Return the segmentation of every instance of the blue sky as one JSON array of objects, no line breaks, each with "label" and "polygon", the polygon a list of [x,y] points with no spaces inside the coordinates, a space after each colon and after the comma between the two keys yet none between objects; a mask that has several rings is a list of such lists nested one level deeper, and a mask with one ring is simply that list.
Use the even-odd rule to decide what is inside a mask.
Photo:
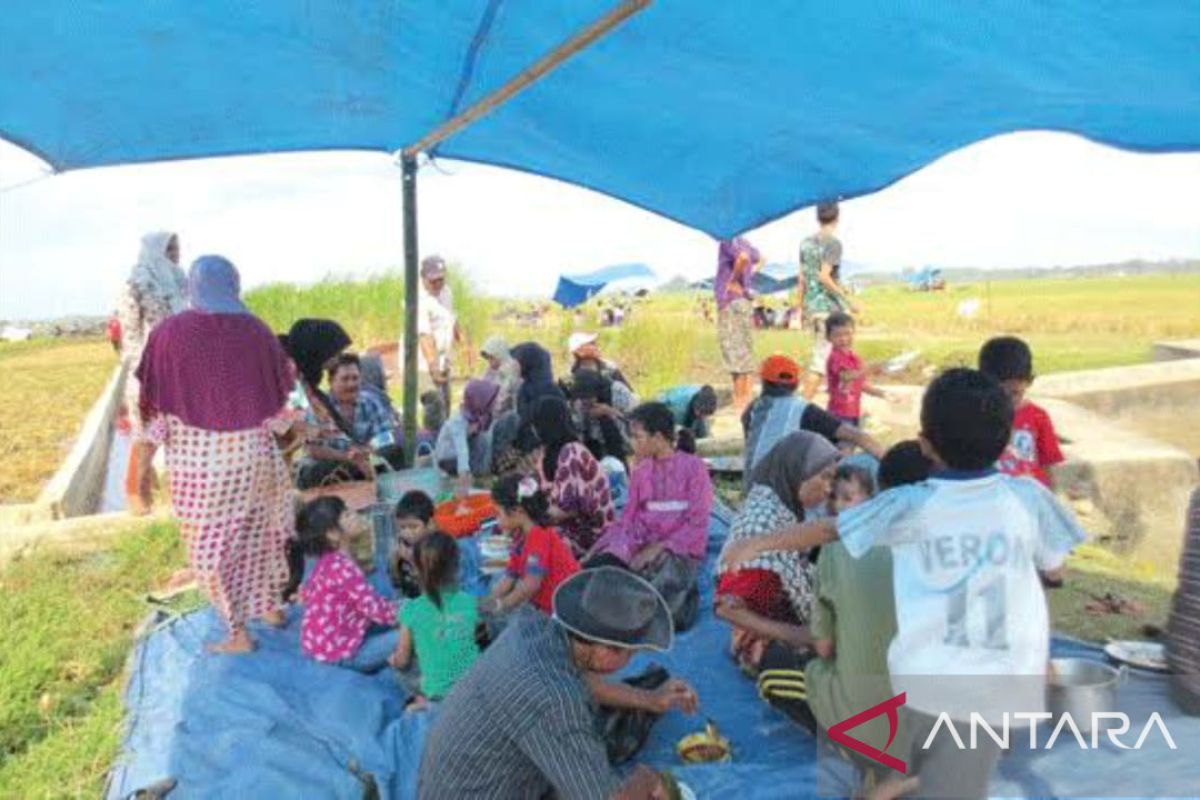
[{"label": "blue sky", "polygon": [[[274,280],[309,282],[327,275],[366,275],[401,262],[399,170],[387,155],[339,152],[246,157],[99,169],[49,176],[41,161],[0,141],[0,318],[37,318],[74,313],[106,313],[135,258],[142,232],[164,228],[180,232],[185,262],[209,251],[225,254],[238,264],[247,287]],[[934,264],[991,268],[1085,264],[1139,258],[1200,257],[1200,154],[1148,155],[1116,151],[1069,135],[1034,132],[997,137],[950,154],[884,191],[844,203],[842,233],[847,261],[882,269]],[[715,246],[710,237],[608,197],[554,181],[496,168],[443,161],[422,171],[419,200],[422,252],[439,252],[462,265],[484,290],[496,294],[549,295],[557,275],[631,261],[647,262],[663,276],[704,277],[713,270]],[[797,242],[812,229],[812,210],[803,210],[748,234],[770,260],[794,261]]]}]

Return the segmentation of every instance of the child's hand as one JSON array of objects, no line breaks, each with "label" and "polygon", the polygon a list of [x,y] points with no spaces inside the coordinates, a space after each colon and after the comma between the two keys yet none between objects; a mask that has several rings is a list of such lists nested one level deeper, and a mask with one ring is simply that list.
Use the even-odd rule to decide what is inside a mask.
[{"label": "child's hand", "polygon": [[616,409],[609,405],[601,403],[597,403],[590,408],[590,416],[599,418],[604,417],[612,419],[618,416]]},{"label": "child's hand", "polygon": [[470,473],[458,476],[455,494],[455,498],[461,500],[467,498],[470,494],[472,486],[472,477]]},{"label": "child's hand", "polygon": [[698,696],[694,689],[685,681],[678,679],[671,679],[653,692],[652,707],[656,713],[662,714],[673,709],[690,715],[695,713],[698,707]]},{"label": "child's hand", "polygon": [[370,469],[370,451],[360,446],[354,446],[346,452],[347,461],[362,470]]},{"label": "child's hand", "polygon": [[630,563],[630,568],[636,572],[640,571],[653,564],[665,550],[665,546],[661,543],[656,543],[644,548],[635,555]]},{"label": "child's hand", "polygon": [[493,596],[487,596],[479,599],[477,606],[479,614],[494,615],[500,612],[500,599]]},{"label": "child's hand", "polygon": [[405,713],[417,713],[425,711],[430,708],[430,702],[423,694],[414,694],[405,707]]},{"label": "child's hand", "polygon": [[818,639],[813,642],[813,648],[818,657],[822,659],[829,660],[834,657],[835,649],[833,639]]},{"label": "child's hand", "polygon": [[864,796],[864,800],[894,800],[911,794],[919,789],[919,780],[918,776],[903,777],[890,777],[880,782]]},{"label": "child's hand", "polygon": [[403,669],[406,665],[402,663],[401,654],[398,648],[389,655],[387,662],[392,669]]},{"label": "child's hand", "polygon": [[1061,567],[1053,570],[1049,570],[1039,571],[1039,576],[1044,589],[1060,589],[1064,584],[1065,569]]},{"label": "child's hand", "polygon": [[755,559],[760,555],[756,543],[752,538],[730,543],[722,558],[721,567],[730,570],[735,569],[742,564]]}]

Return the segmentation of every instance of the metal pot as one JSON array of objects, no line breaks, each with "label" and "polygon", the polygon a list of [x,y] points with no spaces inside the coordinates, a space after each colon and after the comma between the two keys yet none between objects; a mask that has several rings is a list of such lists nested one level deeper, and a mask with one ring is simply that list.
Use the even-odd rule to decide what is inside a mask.
[{"label": "metal pot", "polygon": [[1105,664],[1085,659],[1067,658],[1051,660],[1052,671],[1047,688],[1049,712],[1054,716],[1052,724],[1056,725],[1063,714],[1068,713],[1081,733],[1087,733],[1091,731],[1094,714],[1115,712],[1117,708],[1117,691],[1128,671],[1123,667],[1119,670]]}]

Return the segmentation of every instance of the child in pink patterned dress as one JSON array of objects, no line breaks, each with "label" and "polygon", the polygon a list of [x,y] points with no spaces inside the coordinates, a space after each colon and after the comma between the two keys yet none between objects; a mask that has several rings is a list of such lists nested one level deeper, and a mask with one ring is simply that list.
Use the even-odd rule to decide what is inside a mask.
[{"label": "child in pink patterned dress", "polygon": [[396,604],[383,598],[369,586],[363,573],[351,554],[351,542],[364,528],[360,519],[348,510],[343,500],[336,497],[321,497],[306,504],[297,516],[297,532],[305,555],[317,558],[316,566],[299,592],[304,608],[301,630],[301,646],[305,654],[320,662],[345,667],[368,673],[377,672],[385,666],[398,641],[398,631],[394,628],[397,611]]}]

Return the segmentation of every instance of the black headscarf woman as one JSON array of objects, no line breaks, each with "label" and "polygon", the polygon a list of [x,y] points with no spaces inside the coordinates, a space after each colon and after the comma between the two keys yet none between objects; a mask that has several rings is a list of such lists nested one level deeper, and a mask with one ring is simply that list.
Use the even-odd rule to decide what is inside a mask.
[{"label": "black headscarf woman", "polygon": [[545,397],[554,397],[564,401],[564,395],[554,381],[551,356],[547,350],[534,342],[525,342],[512,348],[511,355],[520,368],[522,382],[517,401],[517,410],[522,420],[530,420],[536,402]]},{"label": "black headscarf woman", "polygon": [[784,642],[793,647],[808,640],[815,589],[816,568],[808,553],[789,551],[767,551],[731,569],[725,565],[729,551],[803,520],[827,501],[831,490],[832,472],[840,456],[836,448],[822,437],[808,432],[796,432],[780,440],[752,471],[750,493],[735,518],[718,562],[715,614],[733,626],[732,651],[740,667],[749,674],[757,675],[770,642]]},{"label": "black headscarf woman", "polygon": [[569,394],[571,400],[576,406],[577,420],[582,426],[580,430],[584,443],[598,460],[611,456],[625,464],[628,447],[627,438],[616,416],[593,413],[593,408],[597,405],[613,408],[613,381],[605,377],[600,373],[585,369],[575,373]]},{"label": "black headscarf woman", "polygon": [[321,382],[322,375],[329,362],[350,346],[352,340],[339,323],[325,319],[300,319],[292,326],[286,337],[288,352],[295,363],[298,371],[310,390],[317,390]]},{"label": "black headscarf woman", "polygon": [[285,337],[281,337],[281,342],[286,342],[286,351],[295,364],[301,380],[312,402],[328,414],[336,426],[353,440],[353,430],[337,410],[331,399],[319,389],[323,374],[329,363],[350,346],[352,340],[339,323],[333,320],[305,318],[295,322]]},{"label": "black headscarf woman", "polygon": [[823,438],[812,433],[801,431],[789,435],[780,440],[755,468],[751,475],[751,485],[763,485],[772,489],[781,503],[793,513],[798,521],[805,520],[805,509],[797,491],[804,484],[837,462],[840,454],[836,448]]},{"label": "black headscarf woman", "polygon": [[531,423],[540,445],[544,448],[543,465],[543,474],[551,481],[557,473],[558,463],[562,450],[567,444],[580,441],[580,436],[573,423],[568,406],[561,398],[548,396],[538,400],[532,413]]}]

